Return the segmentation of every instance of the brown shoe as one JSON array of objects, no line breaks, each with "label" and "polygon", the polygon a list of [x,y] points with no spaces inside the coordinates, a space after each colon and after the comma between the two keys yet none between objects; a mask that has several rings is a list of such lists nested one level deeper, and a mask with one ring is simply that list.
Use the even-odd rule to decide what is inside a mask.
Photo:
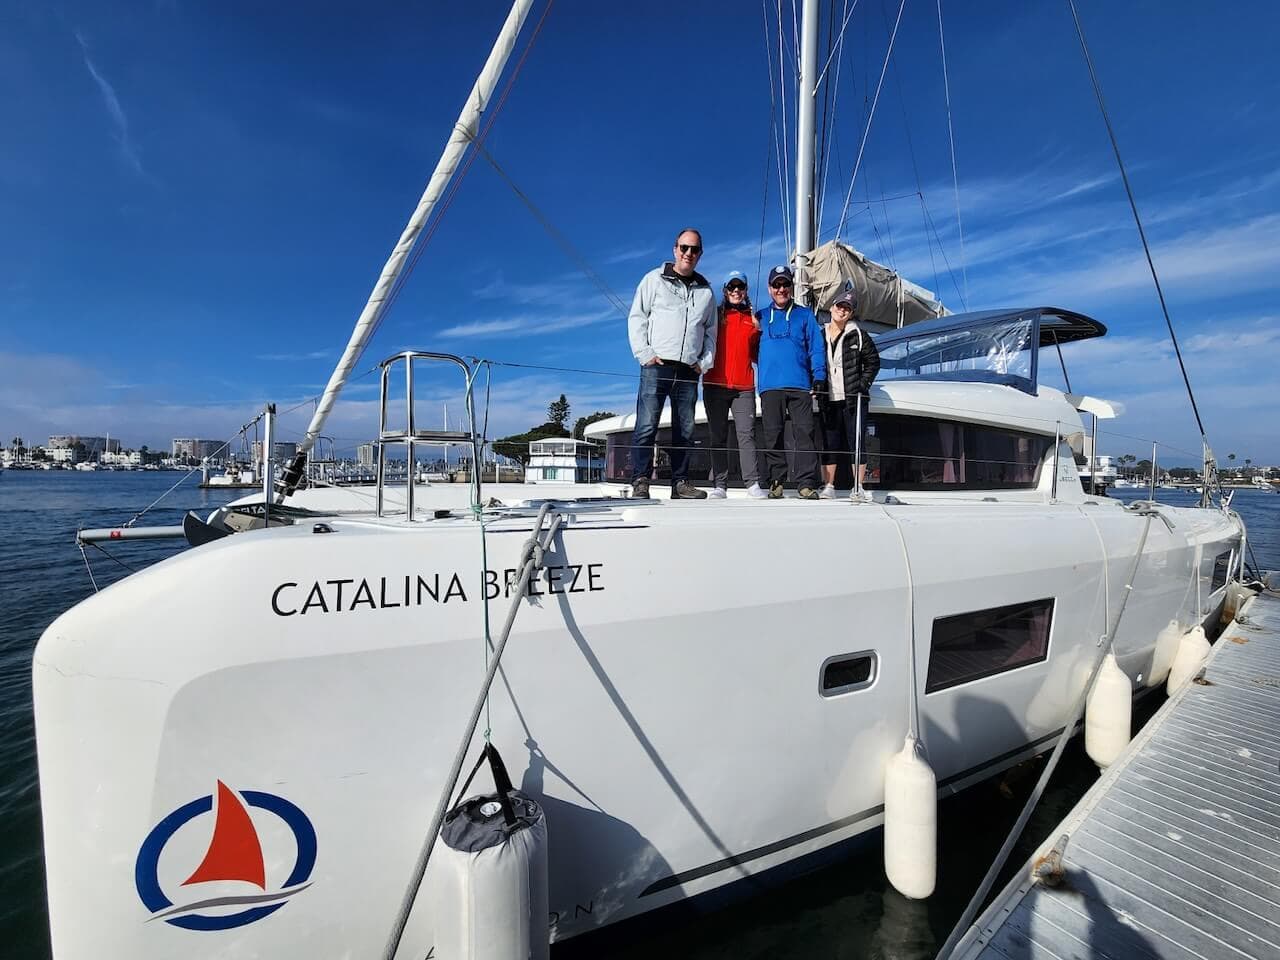
[{"label": "brown shoe", "polygon": [[634,499],[647,499],[650,495],[649,487],[651,482],[646,478],[641,477],[633,480],[630,497]]},{"label": "brown shoe", "polygon": [[703,499],[708,497],[707,492],[698,488],[693,485],[686,479],[682,479],[672,487],[672,499]]},{"label": "brown shoe", "polygon": [[798,491],[798,497],[802,499],[811,500],[816,500],[820,498],[819,492],[811,487],[807,486],[801,486]]}]

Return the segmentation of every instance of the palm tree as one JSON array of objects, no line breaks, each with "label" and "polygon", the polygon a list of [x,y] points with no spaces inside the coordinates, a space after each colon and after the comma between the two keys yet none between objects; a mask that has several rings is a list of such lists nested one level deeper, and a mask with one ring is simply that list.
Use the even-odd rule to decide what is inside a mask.
[{"label": "palm tree", "polygon": [[1251,466],[1252,462],[1251,458],[1246,458],[1244,462],[1246,467],[1245,472],[1246,475],[1252,475]]}]

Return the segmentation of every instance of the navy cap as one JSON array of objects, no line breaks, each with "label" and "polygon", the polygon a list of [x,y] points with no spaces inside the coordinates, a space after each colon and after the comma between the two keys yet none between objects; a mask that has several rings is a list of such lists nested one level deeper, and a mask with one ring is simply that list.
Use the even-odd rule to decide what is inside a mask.
[{"label": "navy cap", "polygon": [[833,302],[832,306],[843,304],[847,305],[852,309],[856,307],[858,300],[856,290],[850,280],[846,280],[839,294]]},{"label": "navy cap", "polygon": [[794,275],[791,269],[785,265],[778,265],[771,269],[768,276],[768,282],[771,286],[775,280],[783,277],[789,281],[794,281]]}]

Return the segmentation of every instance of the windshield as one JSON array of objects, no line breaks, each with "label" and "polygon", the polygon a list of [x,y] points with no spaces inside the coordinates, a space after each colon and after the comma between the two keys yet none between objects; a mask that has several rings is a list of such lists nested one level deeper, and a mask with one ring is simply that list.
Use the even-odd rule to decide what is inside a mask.
[{"label": "windshield", "polygon": [[910,379],[949,380],[970,380],[1004,383],[1032,392],[1035,385],[1036,313],[1029,313],[963,328],[903,337],[881,347],[881,381]]}]

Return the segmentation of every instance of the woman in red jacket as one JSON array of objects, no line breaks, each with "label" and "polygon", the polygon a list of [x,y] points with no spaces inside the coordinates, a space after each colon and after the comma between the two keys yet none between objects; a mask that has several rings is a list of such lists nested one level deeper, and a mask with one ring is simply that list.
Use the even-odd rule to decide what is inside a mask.
[{"label": "woman in red jacket", "polygon": [[723,286],[724,297],[718,312],[718,329],[713,367],[703,376],[703,398],[709,427],[714,488],[711,493],[712,498],[725,498],[728,479],[728,418],[732,409],[742,477],[749,496],[761,499],[767,495],[760,485],[754,434],[756,411],[755,378],[753,366],[757,358],[760,330],[752,311],[745,274],[733,270]]}]

